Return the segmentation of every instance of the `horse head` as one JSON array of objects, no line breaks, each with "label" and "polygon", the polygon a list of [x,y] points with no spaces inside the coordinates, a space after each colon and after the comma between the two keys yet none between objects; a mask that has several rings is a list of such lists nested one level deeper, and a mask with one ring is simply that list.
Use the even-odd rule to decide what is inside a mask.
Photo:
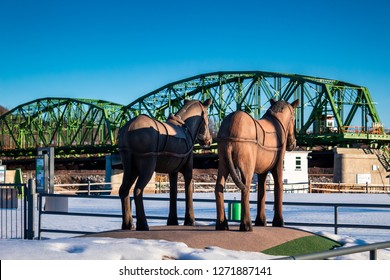
[{"label": "horse head", "polygon": [[211,105],[212,101],[211,99],[207,99],[206,101],[202,102],[195,100],[190,101],[186,100],[184,106],[177,114],[184,122],[188,128],[192,136],[193,140],[197,140],[199,144],[203,147],[208,147],[212,144],[212,139],[211,134],[209,128],[209,121],[208,117],[207,108]]},{"label": "horse head", "polygon": [[212,143],[212,137],[209,128],[209,120],[208,115],[207,108],[211,105],[212,101],[211,99],[208,99],[202,103],[203,111],[203,121],[199,128],[197,136],[197,139],[200,145],[204,147],[210,147]]},{"label": "horse head", "polygon": [[[296,148],[295,127],[295,122],[294,109],[298,107],[300,102],[299,99],[296,100],[290,104],[285,101],[277,101],[271,98],[271,107],[270,109],[276,117],[282,126],[286,137],[287,137],[286,150],[291,151]],[[287,110],[284,109],[287,108]]]}]

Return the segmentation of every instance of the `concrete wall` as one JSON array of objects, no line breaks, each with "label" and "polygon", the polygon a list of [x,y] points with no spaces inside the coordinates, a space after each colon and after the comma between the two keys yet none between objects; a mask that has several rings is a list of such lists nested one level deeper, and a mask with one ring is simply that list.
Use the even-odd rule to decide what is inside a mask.
[{"label": "concrete wall", "polygon": [[375,154],[366,154],[362,149],[342,148],[335,148],[334,153],[334,170],[333,183],[348,183],[355,184],[360,183],[365,184],[365,180],[370,184],[389,185],[389,178],[386,179],[387,173]]}]

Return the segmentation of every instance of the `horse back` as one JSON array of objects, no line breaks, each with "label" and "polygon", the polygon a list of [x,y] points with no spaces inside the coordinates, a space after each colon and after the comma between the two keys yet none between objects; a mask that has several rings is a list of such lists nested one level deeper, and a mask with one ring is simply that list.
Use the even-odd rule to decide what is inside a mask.
[{"label": "horse back", "polygon": [[240,139],[256,139],[256,133],[255,120],[248,114],[242,111],[237,111],[232,113],[225,117],[222,123],[218,132],[218,139],[229,139],[234,140],[235,138]]},{"label": "horse back", "polygon": [[131,120],[123,126],[119,132],[119,150],[126,150],[131,152],[136,155],[142,156],[143,155],[149,155],[156,156],[162,153],[174,156],[175,154],[180,155],[188,152],[191,148],[191,143],[187,139],[187,137],[182,128],[169,123],[163,123],[145,115],[139,115]]},{"label": "horse back", "polygon": [[237,111],[230,114],[223,120],[218,133],[218,139],[223,139],[240,142],[252,142],[256,143],[262,147],[272,149],[281,149],[283,141],[282,137],[283,133],[281,127],[274,122],[266,118],[263,118],[259,120],[255,119],[247,113],[241,111]]}]

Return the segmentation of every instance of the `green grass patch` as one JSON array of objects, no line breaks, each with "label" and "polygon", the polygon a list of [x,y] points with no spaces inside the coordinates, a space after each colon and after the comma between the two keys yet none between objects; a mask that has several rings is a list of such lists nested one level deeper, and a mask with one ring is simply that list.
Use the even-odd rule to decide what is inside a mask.
[{"label": "green grass patch", "polygon": [[265,250],[261,252],[268,255],[292,256],[295,255],[307,254],[322,251],[330,250],[336,247],[342,246],[341,244],[335,241],[321,236],[314,235],[312,236],[308,236],[295,239]]}]

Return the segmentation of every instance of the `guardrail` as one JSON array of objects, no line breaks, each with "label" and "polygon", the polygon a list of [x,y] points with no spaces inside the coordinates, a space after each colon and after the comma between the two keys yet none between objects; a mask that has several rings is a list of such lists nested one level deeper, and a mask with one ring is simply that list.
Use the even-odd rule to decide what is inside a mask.
[{"label": "guardrail", "polygon": [[[338,224],[338,209],[343,207],[352,208],[381,208],[390,209],[390,205],[384,204],[370,204],[338,203],[314,203],[292,202],[284,202],[283,205],[288,206],[302,206],[325,207],[333,207],[334,211],[334,223],[297,223],[287,222],[285,226],[298,226],[321,227],[334,227],[335,234],[339,228],[356,228],[385,229],[390,230],[390,226],[378,225],[346,224]],[[278,259],[283,260],[315,260],[331,258],[339,256],[369,251],[369,258],[373,260],[377,259],[377,250],[380,249],[390,248],[390,242],[382,242],[373,244],[357,246],[346,248],[341,248],[333,250],[309,254],[293,256]],[[87,197],[83,196],[71,195],[47,194],[41,194],[39,197],[39,220],[38,239],[40,239],[42,232],[76,234],[82,234],[95,233],[86,231],[64,230],[42,228],[41,220],[41,215],[66,215],[75,216],[98,217],[104,217],[121,218],[121,215],[117,214],[106,214],[88,213],[72,212],[50,211],[45,211],[42,207],[42,199],[45,197],[51,197],[74,198],[82,199]],[[88,199],[119,199],[117,196],[92,196]],[[144,200],[155,201],[168,201],[168,198],[154,197],[144,197]],[[192,201],[199,203],[215,203],[215,199],[195,199]],[[164,220],[168,218],[164,216],[147,216],[147,219]],[[215,218],[196,218],[197,221],[214,222]],[[225,203],[239,203],[235,200],[225,200]],[[177,201],[184,202],[185,198],[178,198]],[[250,201],[250,204],[256,204],[256,201]],[[274,204],[271,202],[266,202],[267,205]],[[179,217],[180,221],[185,218]]]},{"label": "guardrail", "polygon": [[299,255],[280,258],[276,260],[322,260],[345,255],[360,253],[369,251],[369,260],[377,260],[377,250],[382,249],[390,248],[390,242],[380,242],[371,244],[355,246],[346,248],[340,248],[328,251],[325,251],[308,254]]},{"label": "guardrail", "polygon": [[[334,219],[333,223],[314,223],[292,222],[286,222],[285,225],[295,227],[299,226],[308,227],[321,227],[334,228],[334,233],[338,235],[338,229],[343,228],[356,228],[375,229],[390,230],[390,225],[375,225],[353,224],[339,223],[339,208],[367,208],[376,209],[381,208],[390,210],[390,204],[376,204],[354,203],[322,203],[300,202],[283,202],[283,206],[312,207],[328,207],[333,208],[333,215]],[[60,230],[43,228],[41,226],[41,215],[61,215],[78,216],[101,217],[121,218],[121,214],[108,214],[86,213],[75,212],[49,211],[43,209],[42,199],[45,197],[51,197],[74,198],[82,199],[84,196],[55,194],[41,194],[39,197],[39,219],[38,238],[40,238],[42,232],[51,232],[62,233],[81,234],[92,233],[92,232]],[[144,197],[144,201],[169,201],[169,198],[157,197]],[[193,203],[211,203],[215,204],[215,199],[198,199],[194,198]],[[90,196],[89,199],[120,199],[116,196]],[[147,216],[148,219],[157,220],[166,220],[167,216]],[[196,221],[212,222],[216,221],[214,216],[213,218],[197,218]],[[225,203],[238,203],[238,200],[225,200]],[[185,202],[185,198],[178,198],[177,202]],[[273,205],[273,201],[267,201],[265,205]],[[257,201],[252,200],[248,203],[256,205]],[[185,218],[179,217],[179,221]]]}]

